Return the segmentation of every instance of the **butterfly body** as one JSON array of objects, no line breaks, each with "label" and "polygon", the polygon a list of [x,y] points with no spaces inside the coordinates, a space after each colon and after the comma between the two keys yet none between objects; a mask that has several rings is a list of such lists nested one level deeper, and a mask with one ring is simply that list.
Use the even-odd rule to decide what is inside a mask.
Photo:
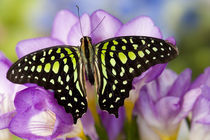
[{"label": "butterfly body", "polygon": [[96,84],[99,103],[99,105],[102,110],[106,110],[117,117],[118,115],[118,110],[124,103],[125,98],[129,97],[129,92],[132,88],[132,83],[133,79],[152,66],[161,63],[165,63],[176,57],[178,54],[178,49],[170,43],[161,39],[143,36],[125,36],[107,39],[94,45],[92,45],[90,37],[84,36],[81,40],[81,45],[78,47],[65,45],[61,46],[56,46],[36,51],[21,58],[11,66],[7,74],[7,78],[12,82],[21,84],[28,83],[35,83],[47,89],[51,89],[54,91],[55,97],[60,105],[64,106],[67,113],[71,113],[74,119],[74,124],[87,110],[87,104],[86,95],[85,80],[88,80],[92,85]]},{"label": "butterfly body", "polygon": [[81,43],[80,52],[82,61],[81,61],[84,66],[85,72],[87,75],[89,81],[93,86],[95,81],[94,79],[94,75],[95,63],[94,64],[95,60],[95,51],[91,41],[91,38],[87,36],[83,36],[85,37],[81,38]]}]

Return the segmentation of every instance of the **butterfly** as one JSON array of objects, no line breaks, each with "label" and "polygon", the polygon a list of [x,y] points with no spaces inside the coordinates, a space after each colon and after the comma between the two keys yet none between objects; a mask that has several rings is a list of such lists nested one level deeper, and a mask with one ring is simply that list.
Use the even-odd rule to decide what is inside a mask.
[{"label": "butterfly", "polygon": [[75,124],[78,118],[81,118],[83,114],[87,111],[87,104],[85,82],[87,80],[93,85],[97,85],[98,102],[101,109],[106,110],[111,114],[113,114],[118,118],[118,111],[119,107],[123,106],[125,98],[129,97],[129,92],[132,88],[132,83],[133,79],[141,74],[152,66],[161,63],[165,63],[175,58],[178,54],[178,50],[176,46],[164,40],[156,38],[144,36],[122,36],[108,39],[93,45],[90,37],[84,35],[81,39],[81,47],[67,45],[55,46],[39,50],[31,53],[21,58],[12,65],[8,71],[7,77],[11,82],[20,84],[29,83],[35,83],[44,88],[53,90],[58,103],[64,107],[66,112],[72,114]]}]

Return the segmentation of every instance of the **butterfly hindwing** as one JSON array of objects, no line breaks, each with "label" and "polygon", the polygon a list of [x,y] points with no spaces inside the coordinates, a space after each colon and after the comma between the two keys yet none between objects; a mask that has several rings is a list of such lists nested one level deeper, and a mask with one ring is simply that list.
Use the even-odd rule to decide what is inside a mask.
[{"label": "butterfly hindwing", "polygon": [[96,62],[97,64],[96,66],[98,70],[99,88],[98,87],[99,102],[100,108],[118,116],[118,108],[124,104],[124,99],[129,96],[129,92],[132,88],[132,82],[135,77],[139,76],[143,72],[150,68],[153,65],[161,63],[165,63],[172,59],[178,55],[178,51],[175,46],[163,40],[155,38],[150,37],[138,36],[126,36],[124,37],[120,37],[109,39],[95,45]]},{"label": "butterfly hindwing", "polygon": [[7,78],[11,81],[15,83],[21,84],[28,83],[35,83],[47,89],[51,89],[55,92],[55,97],[60,105],[64,106],[67,113],[71,113],[74,119],[75,124],[78,119],[85,113],[87,109],[87,104],[85,91],[83,85],[80,74],[81,70],[79,60],[79,55],[78,48],[70,46],[56,46],[37,51],[27,55],[23,57],[11,66],[7,74]]}]

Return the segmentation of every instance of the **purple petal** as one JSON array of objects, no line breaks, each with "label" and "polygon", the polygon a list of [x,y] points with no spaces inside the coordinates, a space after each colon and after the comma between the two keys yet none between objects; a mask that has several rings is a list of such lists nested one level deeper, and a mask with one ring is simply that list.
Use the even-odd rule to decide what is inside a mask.
[{"label": "purple petal", "polygon": [[10,112],[3,114],[0,115],[0,129],[3,129],[8,128],[10,122],[16,113],[16,111],[11,111],[13,112]]},{"label": "purple petal", "polygon": [[[22,112],[26,111],[26,110],[31,108],[31,106],[35,105],[36,108],[40,110],[44,109],[45,104],[45,100],[49,100],[47,99],[50,98],[50,94],[48,93],[44,90],[40,88],[32,87],[31,88],[27,88],[17,93],[16,97],[15,98],[14,105],[15,103],[16,111],[18,112]],[[42,98],[39,97],[42,96]],[[41,104],[42,103],[44,104]]]},{"label": "purple petal", "polygon": [[16,47],[16,52],[19,58],[20,58],[32,52],[42,49],[49,47],[55,46],[58,45],[62,45],[64,44],[60,41],[59,40],[47,37],[43,37],[41,38],[37,38],[24,40],[19,42]]},{"label": "purple petal", "polygon": [[[187,69],[181,73],[171,87],[168,93],[169,97],[170,96],[180,97],[184,95],[182,94],[185,94],[189,88],[191,80],[191,75],[192,71],[189,69]],[[166,78],[165,80],[167,80]]]},{"label": "purple petal", "polygon": [[[17,113],[11,122],[9,128],[11,132],[20,137],[29,139],[34,138],[32,139],[45,138],[54,138],[70,131],[73,129],[73,120],[71,115],[66,113],[63,107],[58,105],[56,100],[54,98],[53,94],[42,89],[37,87],[38,88],[32,87],[34,88],[28,88],[17,93],[17,95],[15,99],[15,104],[17,112]],[[50,122],[49,123],[46,121],[50,120]]]},{"label": "purple petal", "polygon": [[53,118],[49,118],[53,116],[49,114],[47,115],[43,115],[43,117],[36,117],[43,113],[45,111],[40,111],[33,108],[30,109],[26,110],[26,111],[21,113],[17,113],[13,119],[12,120],[9,126],[9,130],[15,135],[25,139],[49,139],[53,133],[53,130],[54,124],[49,123],[45,122],[46,116],[49,119],[53,120]]},{"label": "purple petal", "polygon": [[176,118],[173,121],[173,123],[178,123],[186,117],[192,109],[198,98],[201,94],[201,89],[199,88],[195,89],[193,89],[187,92],[184,96],[182,100],[184,100],[180,103],[181,105],[180,112],[176,115],[178,116],[173,116]]},{"label": "purple petal", "polygon": [[156,110],[157,112],[160,117],[160,119],[165,121],[166,122],[170,121],[171,117],[172,118],[179,112],[180,106],[179,101],[181,100],[177,97],[169,96],[167,96],[162,98],[157,102],[156,106],[155,104]]},{"label": "purple petal", "polygon": [[209,125],[210,123],[210,93],[209,95],[210,91],[210,87],[206,86],[203,86],[202,89],[202,93],[195,105],[193,109],[193,115],[192,113],[193,122],[195,123],[199,123]]},{"label": "purple petal", "polygon": [[[74,129],[73,120],[72,122],[72,118],[69,113],[68,115],[66,112],[62,112],[61,114],[56,114],[56,121],[53,133],[54,134],[50,137],[57,137],[57,136],[65,134],[70,132]],[[61,116],[64,115],[64,117]]]},{"label": "purple petal", "polygon": [[[152,101],[156,101],[160,99],[162,96],[161,94],[163,94],[159,92],[161,86],[160,85],[157,80],[154,80],[150,82],[145,85],[147,93],[150,97]],[[140,93],[141,95],[141,90]]]},{"label": "purple petal", "polygon": [[160,94],[159,98],[160,97],[166,96],[169,90],[176,79],[177,79],[178,75],[173,71],[169,69],[165,69],[162,74],[158,77],[158,83],[162,83],[160,84],[158,84],[158,92],[155,92]]},{"label": "purple petal", "polygon": [[94,128],[95,124],[93,118],[90,111],[89,110],[82,116],[81,120],[83,125],[84,131],[84,133],[90,137],[91,139],[92,140],[98,140],[98,135],[97,135],[95,127]]},{"label": "purple petal", "polygon": [[4,96],[8,96],[12,94],[14,89],[14,84],[9,81],[6,77],[7,72],[10,66],[11,66],[11,62],[0,52],[0,65],[1,69],[0,78],[1,79],[0,82],[0,94],[10,94],[8,95],[2,95]]},{"label": "purple petal", "polygon": [[118,113],[119,111],[119,118],[115,118],[115,116],[110,114],[109,113],[105,111],[101,111],[100,114],[102,122],[108,134],[109,140],[115,140],[116,138],[119,134],[123,127],[123,123],[125,119],[125,111],[123,107],[120,107]]},{"label": "purple petal", "polygon": [[150,97],[152,100],[153,101],[157,101],[161,98],[167,96],[168,91],[171,87],[171,86],[175,80],[176,80],[177,76],[174,72],[168,69],[165,69],[159,77],[155,80],[148,83],[147,83],[146,87],[147,89],[147,93]]},{"label": "purple petal", "polygon": [[146,89],[147,88],[143,87],[140,92],[140,95],[135,105],[135,110],[136,108],[137,113],[141,114],[146,121],[149,122],[154,125],[159,125],[158,118],[159,117],[157,113],[156,112],[155,106],[151,99],[151,97],[147,94]]},{"label": "purple petal", "polygon": [[31,87],[18,92],[17,94],[14,101],[17,112],[23,112],[28,109],[32,107],[31,106],[35,107],[36,109],[41,111],[42,110],[47,106],[50,110],[54,112],[57,116],[58,117],[62,118],[63,121],[68,124],[72,124],[73,122],[72,117],[71,115],[66,113],[63,107],[59,105],[58,104],[55,98],[53,93],[45,90],[41,88],[37,87]]},{"label": "purple petal", "polygon": [[202,91],[202,97],[203,97],[208,100],[210,101],[210,93],[209,95],[210,91],[210,86],[206,85],[202,85],[201,87]]},{"label": "purple petal", "polygon": [[[80,44],[80,39],[84,36],[89,36],[91,37],[90,33],[91,31],[91,27],[90,18],[88,14],[83,14],[80,19],[80,21],[77,22],[71,29],[68,35],[68,44],[75,46],[79,46]],[[80,22],[81,20],[81,28],[80,26]]]},{"label": "purple petal", "polygon": [[204,84],[209,86],[210,88],[210,67],[207,67],[204,72],[204,73],[199,76],[192,84],[190,88],[193,89],[193,88],[197,88]]},{"label": "purple petal", "polygon": [[110,38],[114,37],[116,33],[122,25],[122,22],[118,19],[110,14],[102,10],[96,10],[91,16],[91,20],[92,36],[93,42],[94,44],[99,42],[100,41]]},{"label": "purple petal", "polygon": [[68,138],[65,140],[82,140],[78,137],[73,137],[75,138]]},{"label": "purple petal", "polygon": [[143,16],[139,16],[141,17],[138,17],[130,21],[122,26],[119,31],[116,35],[117,36],[135,35],[142,36],[147,36],[159,38],[162,38],[162,34],[159,29],[159,28],[155,26],[153,21],[152,21],[150,17]]},{"label": "purple petal", "polygon": [[10,66],[11,66],[12,62],[7,58],[6,58],[4,54],[0,51],[0,62],[3,62],[5,65]]},{"label": "purple petal", "polygon": [[174,37],[169,37],[165,40],[167,41],[175,46],[176,45],[176,41]]},{"label": "purple petal", "polygon": [[138,77],[137,77],[133,80],[133,84],[136,84],[141,81],[144,80],[145,83],[147,83],[153,80],[159,76],[165,68],[167,64],[158,64],[154,66],[149,68],[148,70],[144,72]]},{"label": "purple petal", "polygon": [[145,82],[147,83],[155,79],[160,76],[161,73],[163,72],[167,65],[167,63],[163,64],[158,64],[152,67],[151,66],[151,71],[150,68],[147,72],[145,78],[146,76],[146,81]]},{"label": "purple petal", "polygon": [[72,12],[71,12],[67,10],[61,10],[56,16],[54,22],[52,30],[52,35],[51,35],[52,37],[57,39],[61,41],[65,44],[68,44],[68,39],[67,41],[68,34],[73,25],[77,23],[78,21],[77,15],[76,17]]},{"label": "purple petal", "polygon": [[[139,93],[139,92],[143,86],[147,83],[148,83],[153,80],[157,78],[162,72],[165,68],[167,64],[158,64],[150,68],[146,71],[142,73],[139,77],[134,78],[133,83],[132,81],[133,89],[135,89],[130,92],[132,92],[130,96],[132,96],[130,97],[134,99],[132,100],[136,100],[138,98],[138,94],[136,94],[134,93]],[[152,91],[156,90],[156,88],[155,90],[153,86]],[[156,98],[155,96],[152,97]],[[134,94],[132,94],[133,92]]]}]

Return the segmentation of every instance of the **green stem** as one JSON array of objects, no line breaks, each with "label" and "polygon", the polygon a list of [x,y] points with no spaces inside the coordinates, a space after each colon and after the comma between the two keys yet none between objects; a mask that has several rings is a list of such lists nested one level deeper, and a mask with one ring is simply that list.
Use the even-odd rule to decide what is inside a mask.
[{"label": "green stem", "polygon": [[139,139],[138,128],[136,121],[136,117],[135,119],[133,119],[130,121],[126,121],[125,123],[125,127],[124,127],[126,134],[126,140],[134,140],[134,139],[138,140]]},{"label": "green stem", "polygon": [[96,130],[100,140],[108,140],[108,136],[106,130],[103,126],[99,124],[95,124]]}]

